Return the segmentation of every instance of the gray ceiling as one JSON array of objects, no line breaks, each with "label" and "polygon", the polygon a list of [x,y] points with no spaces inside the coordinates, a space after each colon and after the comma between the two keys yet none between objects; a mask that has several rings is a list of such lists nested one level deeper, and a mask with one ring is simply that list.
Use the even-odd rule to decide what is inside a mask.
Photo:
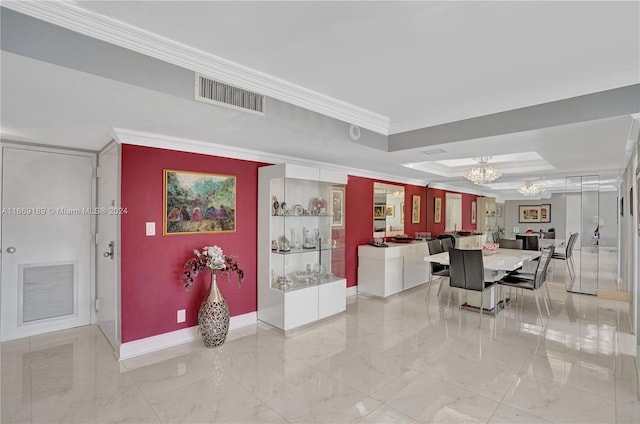
[{"label": "gray ceiling", "polygon": [[[306,160],[346,167],[362,175],[370,174],[418,184],[434,184],[509,198],[514,196],[513,186],[527,179],[551,179],[573,174],[595,173],[615,178],[626,163],[633,114],[640,113],[640,33],[639,2],[87,2],[81,1],[66,5],[2,3],[2,138],[98,150],[109,141],[116,127],[265,152],[275,158]],[[129,33],[167,40],[168,46],[182,45],[187,52],[200,52],[203,65],[228,60],[271,88],[264,118],[193,101],[193,71],[200,70],[177,57],[142,51],[124,41]],[[523,169],[519,172],[505,172],[502,187],[480,187],[470,184],[453,169],[449,175],[437,175],[402,166],[410,162],[468,158],[534,151],[550,164],[551,168],[526,172],[525,163],[512,163],[504,169]],[[362,137],[355,142],[349,136],[350,121],[338,114],[341,107],[386,124],[386,129],[360,122]],[[326,110],[289,101],[289,93],[279,87],[327,102]],[[436,148],[445,152],[428,157],[423,151]],[[78,23],[88,19],[95,23],[85,31]],[[111,28],[102,36],[97,21]]]}]

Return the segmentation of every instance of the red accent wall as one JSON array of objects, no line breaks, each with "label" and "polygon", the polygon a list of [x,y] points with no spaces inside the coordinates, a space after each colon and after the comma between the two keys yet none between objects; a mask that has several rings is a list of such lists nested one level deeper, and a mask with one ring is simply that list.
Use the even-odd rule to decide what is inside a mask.
[{"label": "red accent wall", "polygon": [[[477,195],[432,188],[428,188],[426,197],[427,199],[427,231],[431,232],[432,236],[435,237],[445,232],[446,193],[457,193],[462,195],[462,222],[463,230],[475,231],[477,228],[477,223],[478,215],[476,215],[476,223],[471,223],[471,201],[477,201],[478,196]],[[434,221],[435,205],[435,198],[437,197],[442,199],[441,222],[436,224]]]},{"label": "red accent wall", "polygon": [[[208,293],[209,283],[209,274],[199,276],[190,292],[186,293],[181,280],[184,262],[193,255],[193,248],[201,249],[204,245],[219,245],[227,255],[236,255],[245,273],[245,280],[240,289],[234,277],[229,284],[225,279],[219,280],[220,289],[227,300],[232,316],[257,311],[256,273],[257,265],[257,169],[265,164],[206,155],[129,145],[122,145],[122,176],[121,189],[122,207],[127,208],[128,213],[122,216],[121,237],[121,284],[122,342],[127,342],[180,329],[197,325],[197,313],[201,303]],[[163,169],[185,170],[232,175],[236,175],[236,233],[192,235],[163,235]],[[145,222],[156,222],[156,236],[146,237],[145,232]],[[186,323],[176,324],[176,312],[180,309],[186,309]]]},{"label": "red accent wall", "polygon": [[[197,325],[197,312],[209,289],[208,275],[199,276],[190,292],[186,293],[181,280],[184,262],[192,256],[193,249],[209,245],[219,245],[228,255],[236,255],[245,273],[245,280],[239,290],[235,279],[229,284],[223,279],[220,283],[220,288],[228,303],[232,316],[257,311],[257,196],[258,168],[267,164],[206,155],[129,145],[122,145],[122,173],[121,192],[122,204],[129,212],[121,218],[121,291],[122,339],[124,343]],[[162,235],[163,217],[163,169],[183,170],[233,175],[237,177],[236,233],[192,235]],[[373,219],[373,182],[394,183],[349,175],[345,194],[345,273],[349,287],[357,284],[358,245],[365,244],[372,239]],[[444,232],[445,191],[410,185],[396,184],[405,188],[405,232],[412,236],[418,231],[431,231],[434,236]],[[475,225],[470,224],[470,202],[476,199],[475,195],[463,194],[463,215],[467,221],[463,221],[465,229],[475,229]],[[433,224],[433,199],[436,195],[443,198],[443,219],[441,224]],[[411,224],[412,195],[421,195],[420,224]],[[156,222],[156,236],[146,237],[145,222]],[[176,311],[186,309],[186,323],[176,324]]]},{"label": "red accent wall", "polygon": [[[477,195],[462,193],[462,220],[463,230],[475,231],[477,227],[477,221],[478,217],[477,210]],[[476,223],[471,224],[471,203],[476,200]]]},{"label": "red accent wall", "polygon": [[365,178],[353,176],[349,176],[345,194],[345,226],[346,233],[345,256],[345,275],[347,279],[347,288],[357,284],[357,279],[358,245],[365,244],[372,240],[373,236],[373,180]]},{"label": "red accent wall", "polygon": [[[401,184],[386,181],[354,176],[349,176],[345,195],[346,217],[346,239],[345,254],[347,287],[357,286],[358,246],[370,242],[373,237],[373,182],[381,182],[387,184],[394,184],[405,188],[405,215],[404,224],[406,233],[412,236],[418,231],[426,231],[426,219],[427,191],[425,187]],[[411,224],[411,208],[413,195],[421,195],[420,224]]]}]

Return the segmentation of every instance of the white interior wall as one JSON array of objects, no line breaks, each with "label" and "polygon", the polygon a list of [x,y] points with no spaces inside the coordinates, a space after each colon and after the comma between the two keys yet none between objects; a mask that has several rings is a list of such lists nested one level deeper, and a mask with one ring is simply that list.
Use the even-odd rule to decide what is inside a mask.
[{"label": "white interior wall", "polygon": [[[524,232],[527,228],[531,228],[538,232],[541,229],[545,231],[551,228],[555,228],[556,232],[556,237],[563,238],[566,232],[566,202],[564,193],[553,193],[551,197],[547,199],[535,199],[509,200],[505,201],[504,210],[504,218],[503,225],[505,229],[505,238],[514,238],[517,232]],[[524,205],[539,205],[542,204],[551,204],[551,219],[549,223],[518,223],[519,211],[519,206]],[[518,231],[513,230],[518,228]]]}]

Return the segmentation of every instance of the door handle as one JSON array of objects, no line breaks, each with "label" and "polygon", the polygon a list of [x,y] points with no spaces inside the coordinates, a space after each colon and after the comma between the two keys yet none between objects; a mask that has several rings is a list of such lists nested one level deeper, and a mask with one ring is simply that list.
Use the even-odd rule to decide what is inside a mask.
[{"label": "door handle", "polygon": [[7,248],[7,252],[11,254],[15,253],[16,249],[16,248],[12,246]]},{"label": "door handle", "polygon": [[108,246],[110,251],[104,252],[103,256],[106,257],[107,257],[113,260],[114,258],[114,241],[111,241]]}]

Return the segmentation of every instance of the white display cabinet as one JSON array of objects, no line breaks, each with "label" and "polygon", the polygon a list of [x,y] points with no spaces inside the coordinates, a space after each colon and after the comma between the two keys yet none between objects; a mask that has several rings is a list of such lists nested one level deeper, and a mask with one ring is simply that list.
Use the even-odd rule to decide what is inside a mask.
[{"label": "white display cabinet", "polygon": [[345,217],[344,213],[346,173],[290,164],[281,164],[259,168],[258,210],[258,319],[286,331],[344,311],[346,307],[346,288],[344,250],[345,246]]}]

